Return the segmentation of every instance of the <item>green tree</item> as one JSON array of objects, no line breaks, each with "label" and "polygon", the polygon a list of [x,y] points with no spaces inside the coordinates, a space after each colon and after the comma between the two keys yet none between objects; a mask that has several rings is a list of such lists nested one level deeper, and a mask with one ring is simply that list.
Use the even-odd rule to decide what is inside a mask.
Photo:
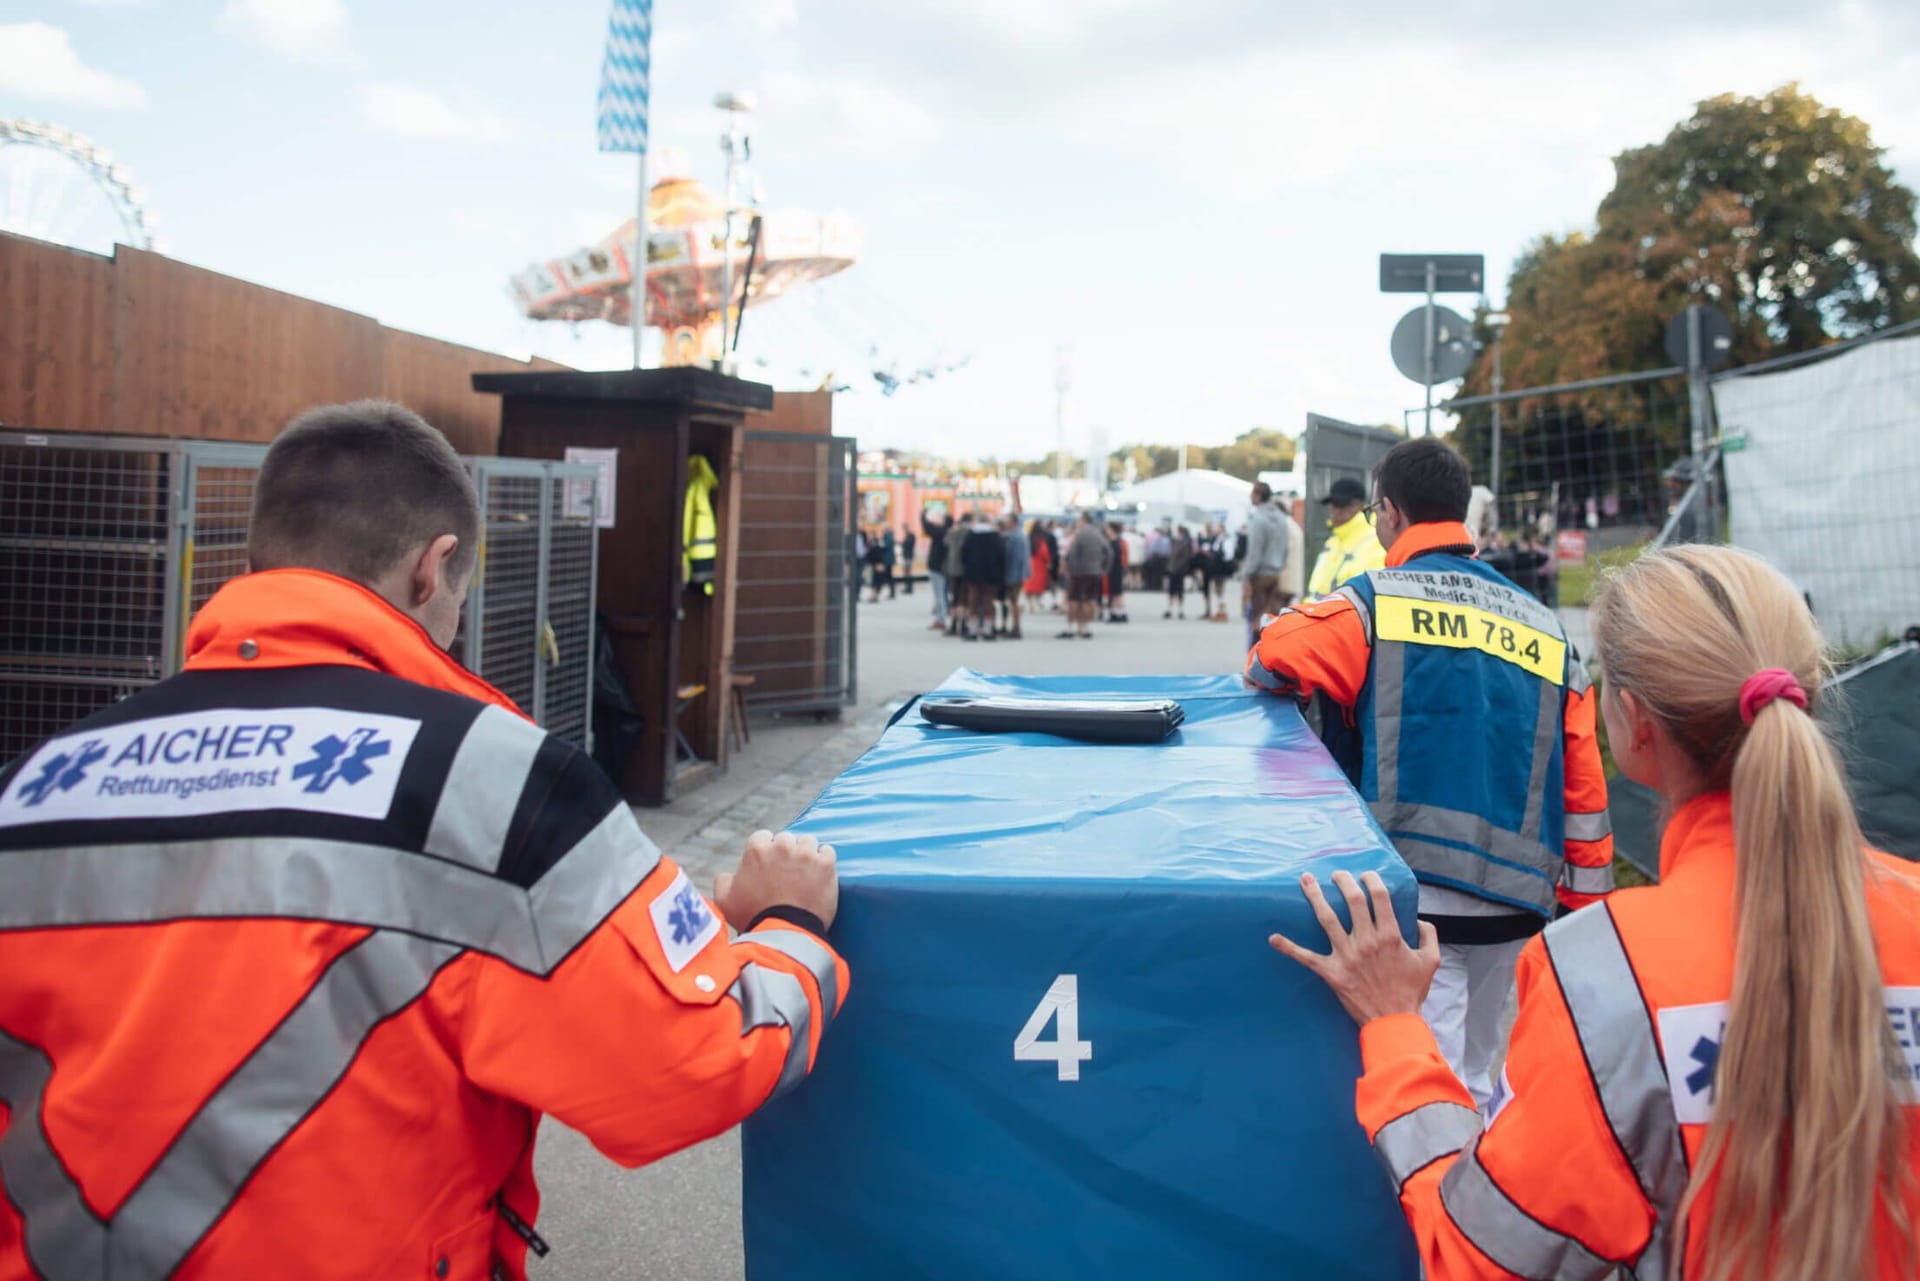
[{"label": "green tree", "polygon": [[[1757,99],[1726,95],[1704,100],[1660,142],[1616,156],[1614,187],[1598,208],[1594,230],[1542,236],[1521,253],[1510,272],[1502,353],[1504,384],[1510,390],[1666,367],[1664,336],[1669,319],[1694,302],[1717,307],[1732,323],[1736,364],[1800,350],[1920,316],[1920,258],[1915,258],[1915,194],[1894,180],[1865,122],[1822,104],[1791,83]],[[1536,471],[1557,452],[1567,457],[1562,479],[1577,479],[1593,460],[1660,443],[1667,450],[1685,439],[1685,421],[1675,413],[1676,388],[1601,389],[1509,404],[1506,432],[1515,445],[1531,449]],[[1462,414],[1456,442],[1477,465],[1486,459],[1490,412],[1479,406]],[[1491,392],[1493,334],[1476,316],[1480,350],[1462,385],[1463,397]],[[1507,469],[1518,463],[1517,447],[1504,455]]]},{"label": "green tree", "polygon": [[1213,469],[1250,481],[1256,479],[1260,471],[1290,469],[1295,456],[1296,442],[1292,436],[1275,429],[1255,427],[1243,432],[1230,444],[1206,447],[1194,445],[1180,446],[1151,444],[1123,446],[1109,454],[1111,474],[1122,476],[1128,461],[1133,460],[1138,480],[1179,471],[1181,449],[1185,449],[1187,467]]},{"label": "green tree", "polygon": [[1246,481],[1256,480],[1260,471],[1286,470],[1292,467],[1296,450],[1294,438],[1279,430],[1267,428],[1254,428],[1240,434],[1232,443],[1207,449],[1207,466]]},{"label": "green tree", "polygon": [[[1180,446],[1149,444],[1125,445],[1109,454],[1110,475],[1123,478],[1128,461],[1133,461],[1137,480],[1144,480],[1178,471],[1180,467]],[[1198,446],[1187,446],[1189,467],[1201,468],[1210,466],[1208,450]]]},{"label": "green tree", "polygon": [[[1503,361],[1507,386],[1523,387],[1664,367],[1664,329],[1672,316],[1696,301],[1717,307],[1732,321],[1737,363],[1800,350],[1920,316],[1920,257],[1915,257],[1915,193],[1894,180],[1864,121],[1823,105],[1790,83],[1758,99],[1724,95],[1703,101],[1660,142],[1616,156],[1616,184],[1599,206],[1595,231],[1543,236],[1521,253],[1510,272]],[[1469,396],[1491,390],[1490,332],[1482,329],[1483,345],[1462,389]]]},{"label": "green tree", "polygon": [[[1915,256],[1916,195],[1894,179],[1865,121],[1829,107],[1789,83],[1757,99],[1726,94],[1704,101],[1660,143],[1627,151],[1615,159],[1616,183],[1598,210],[1599,239],[1641,248],[1636,267],[1744,319],[1758,319],[1775,348],[1797,352],[1920,315],[1920,260]],[[1740,251],[1728,261],[1707,258],[1693,271],[1685,258],[1691,241],[1707,244],[1716,225],[1732,229]]]},{"label": "green tree", "polygon": [[[1050,450],[1045,456],[1037,460],[1025,461],[1010,460],[1005,464],[1010,471],[1017,471],[1023,475],[1053,477],[1059,451]],[[1069,454],[1066,458],[1065,475],[1070,478],[1086,476],[1085,464],[1077,455]]]}]

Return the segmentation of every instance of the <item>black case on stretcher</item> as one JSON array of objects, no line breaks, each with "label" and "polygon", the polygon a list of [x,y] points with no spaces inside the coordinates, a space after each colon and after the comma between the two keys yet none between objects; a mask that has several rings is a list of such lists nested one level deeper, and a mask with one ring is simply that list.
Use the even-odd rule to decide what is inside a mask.
[{"label": "black case on stretcher", "polygon": [[1082,700],[1011,697],[922,699],[920,706],[925,719],[935,724],[955,726],[981,732],[1020,732],[1045,733],[1082,741],[1118,743],[1158,743],[1173,733],[1185,719],[1184,707],[1172,700],[1101,702]]}]

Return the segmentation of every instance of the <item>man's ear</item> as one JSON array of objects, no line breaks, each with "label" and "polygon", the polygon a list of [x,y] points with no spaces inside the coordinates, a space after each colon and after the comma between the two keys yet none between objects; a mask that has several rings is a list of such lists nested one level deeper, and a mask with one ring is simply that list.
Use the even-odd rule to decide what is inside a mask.
[{"label": "man's ear", "polygon": [[447,566],[459,546],[458,535],[447,533],[435,537],[423,546],[414,564],[410,578],[410,599],[414,609],[424,605],[439,591],[450,589],[451,583],[447,573]]}]

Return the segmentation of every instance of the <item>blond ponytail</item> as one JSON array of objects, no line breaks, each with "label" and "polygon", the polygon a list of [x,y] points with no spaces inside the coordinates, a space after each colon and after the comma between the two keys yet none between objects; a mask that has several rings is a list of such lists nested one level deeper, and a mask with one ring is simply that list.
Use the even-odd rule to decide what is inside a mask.
[{"label": "blond ponytail", "polygon": [[1704,1224],[1705,1281],[1815,1281],[1863,1275],[1870,1253],[1877,1193],[1905,1236],[1905,1088],[1891,1070],[1902,1061],[1885,1009],[1883,983],[1867,907],[1868,862],[1837,754],[1811,713],[1779,697],[1742,719],[1741,685],[1759,670],[1782,667],[1816,703],[1823,672],[1821,642],[1810,615],[1786,579],[1756,557],[1729,548],[1685,547],[1644,556],[1613,579],[1593,608],[1596,649],[1608,685],[1632,692],[1688,755],[1707,789],[1731,789],[1736,858],[1734,979],[1714,1085],[1714,1115],[1673,1231],[1675,1267],[1686,1250],[1686,1219],[1713,1181]]}]

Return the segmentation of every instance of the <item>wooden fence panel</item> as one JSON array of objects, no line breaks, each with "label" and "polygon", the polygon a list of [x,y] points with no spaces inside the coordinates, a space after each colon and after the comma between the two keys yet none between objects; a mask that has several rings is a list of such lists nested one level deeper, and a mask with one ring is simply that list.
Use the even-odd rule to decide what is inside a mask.
[{"label": "wooden fence panel", "polygon": [[119,247],[116,254],[116,430],[130,434],[269,442],[290,418],[309,407],[381,394],[380,327],[373,319],[188,266],[147,252]]},{"label": "wooden fence panel", "polygon": [[0,424],[25,430],[107,431],[112,429],[112,261],[98,256],[0,232]]},{"label": "wooden fence panel", "polygon": [[313,406],[367,397],[391,398],[418,410],[466,454],[497,453],[498,400],[472,391],[471,374],[565,368],[547,360],[527,362],[385,327],[369,317],[120,245],[111,259],[23,237],[0,234],[0,426],[268,443],[293,416]]}]

